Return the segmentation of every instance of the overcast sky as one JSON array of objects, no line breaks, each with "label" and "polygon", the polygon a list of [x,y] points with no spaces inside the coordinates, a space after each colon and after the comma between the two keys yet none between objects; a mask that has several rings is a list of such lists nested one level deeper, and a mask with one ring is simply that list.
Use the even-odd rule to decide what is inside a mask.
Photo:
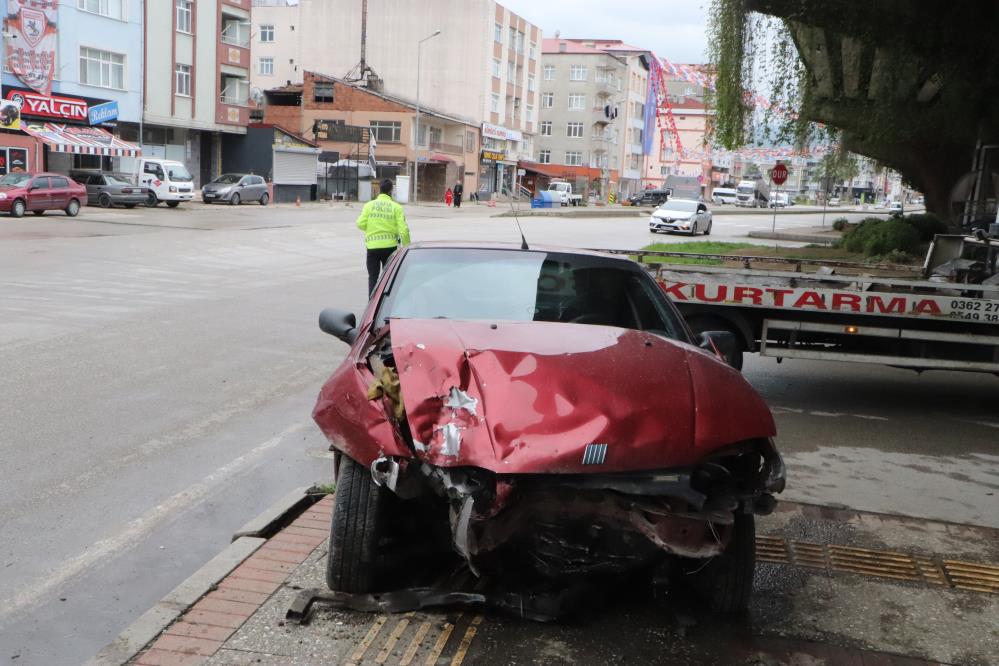
[{"label": "overcast sky", "polygon": [[549,0],[542,2],[535,0],[498,0],[501,4],[541,28],[546,38],[553,37],[557,29],[565,38],[590,38],[619,39],[637,47],[650,49],[660,56],[678,63],[704,63],[706,48],[707,0]]}]

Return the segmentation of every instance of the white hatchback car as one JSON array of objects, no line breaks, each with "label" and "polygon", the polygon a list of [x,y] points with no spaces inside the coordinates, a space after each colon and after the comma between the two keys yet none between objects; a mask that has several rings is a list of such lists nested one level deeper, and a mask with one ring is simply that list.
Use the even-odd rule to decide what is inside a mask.
[{"label": "white hatchback car", "polygon": [[649,228],[651,233],[672,232],[680,232],[687,233],[692,236],[702,231],[705,235],[710,235],[712,224],[712,215],[705,204],[696,200],[676,199],[669,200],[660,206],[652,215],[649,221]]}]

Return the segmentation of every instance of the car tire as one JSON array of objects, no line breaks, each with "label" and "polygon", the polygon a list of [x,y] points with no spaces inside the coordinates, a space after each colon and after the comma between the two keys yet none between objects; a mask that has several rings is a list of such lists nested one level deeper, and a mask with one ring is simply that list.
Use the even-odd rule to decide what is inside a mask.
[{"label": "car tire", "polygon": [[167,202],[166,202],[168,207],[172,208],[176,208],[180,205],[181,201],[169,201]]},{"label": "car tire", "polygon": [[110,197],[107,193],[103,193],[99,196],[98,203],[102,208],[112,208],[112,201]]},{"label": "car tire", "polygon": [[155,192],[150,191],[147,196],[146,205],[148,207],[156,207],[159,203],[158,197],[156,196]]},{"label": "car tire", "polygon": [[262,194],[259,201],[260,205],[264,206],[268,205],[269,201],[269,194],[265,193],[263,194]]},{"label": "car tire", "polygon": [[80,210],[80,202],[76,199],[71,199],[68,205],[64,210],[65,214],[70,217],[75,217],[79,214]]},{"label": "car tire", "polygon": [[748,607],[752,594],[756,558],[755,543],[755,520],[752,514],[739,512],[735,514],[731,537],[728,545],[722,553],[705,563],[695,560],[687,562],[690,583],[694,591],[707,605],[714,612],[728,614],[744,612]]},{"label": "car tire", "polygon": [[229,201],[229,205],[237,206],[241,204],[241,199],[238,193],[234,193],[231,197]]},{"label": "car tire", "polygon": [[10,216],[15,218],[19,218],[23,217],[26,211],[26,206],[23,200],[18,199],[12,203],[10,212]]},{"label": "car tire", "polygon": [[328,586],[331,590],[353,593],[366,593],[372,590],[374,584],[378,547],[383,527],[387,491],[375,484],[368,469],[347,456],[342,456],[338,481],[334,498],[326,576]]}]

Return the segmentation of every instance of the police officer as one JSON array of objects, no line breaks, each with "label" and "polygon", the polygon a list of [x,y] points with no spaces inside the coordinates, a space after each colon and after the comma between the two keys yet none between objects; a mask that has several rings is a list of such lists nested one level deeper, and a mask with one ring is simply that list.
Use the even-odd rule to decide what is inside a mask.
[{"label": "police officer", "polygon": [[365,234],[365,243],[367,250],[366,262],[368,277],[369,296],[373,292],[379,277],[380,273],[399,244],[405,245],[410,243],[410,234],[402,206],[392,199],[393,180],[385,179],[380,182],[380,193],[377,198],[365,204],[356,224]]}]

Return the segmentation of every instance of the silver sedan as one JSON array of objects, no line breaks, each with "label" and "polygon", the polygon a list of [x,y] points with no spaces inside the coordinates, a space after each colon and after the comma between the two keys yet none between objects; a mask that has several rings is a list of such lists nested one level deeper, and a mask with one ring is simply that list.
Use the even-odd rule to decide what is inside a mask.
[{"label": "silver sedan", "polygon": [[676,199],[669,200],[660,206],[652,215],[649,221],[650,232],[654,233],[677,232],[687,233],[692,236],[700,232],[709,235],[712,227],[712,215],[705,204],[695,200]]}]

